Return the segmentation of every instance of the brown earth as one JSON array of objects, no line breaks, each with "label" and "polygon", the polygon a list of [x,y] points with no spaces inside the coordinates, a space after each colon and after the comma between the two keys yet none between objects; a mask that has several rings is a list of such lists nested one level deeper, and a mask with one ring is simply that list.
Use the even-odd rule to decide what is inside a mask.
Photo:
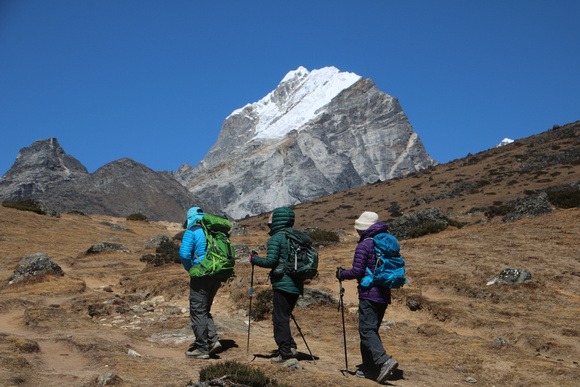
[{"label": "brown earth", "polygon": [[[8,285],[4,279],[0,293],[0,385],[87,385],[103,373],[114,372],[128,385],[167,385],[184,386],[191,380],[196,381],[201,367],[223,360],[234,360],[254,365],[281,382],[291,385],[371,385],[375,382],[340,374],[345,365],[341,319],[335,302],[296,309],[295,316],[317,361],[307,360],[307,350],[296,331],[303,370],[293,371],[269,364],[269,359],[252,354],[268,355],[275,348],[269,319],[251,323],[250,353],[246,354],[247,330],[244,315],[249,298],[250,266],[243,262],[237,264],[237,277],[219,291],[213,310],[222,338],[229,348],[220,354],[220,359],[206,361],[186,359],[183,353],[189,343],[171,341],[171,334],[189,332],[187,309],[188,276],[178,264],[147,268],[139,259],[146,241],[159,234],[171,236],[180,230],[177,225],[125,221],[121,219],[64,215],[57,219],[0,207],[2,268],[0,278],[8,279],[21,257],[39,251],[45,252],[66,271],[63,277],[50,276],[24,284]],[[472,225],[402,242],[412,286],[394,291],[394,303],[388,308],[381,332],[387,351],[399,361],[402,374],[390,384],[405,386],[464,384],[470,376],[480,385],[537,385],[574,386],[580,381],[579,357],[580,271],[578,243],[580,210],[571,209],[509,223]],[[353,233],[345,233],[339,245],[320,248],[322,264],[319,278],[310,282],[309,287],[324,290],[338,297],[334,267],[349,265],[356,241]],[[353,282],[345,282],[347,349],[350,370],[360,361],[356,323],[356,290]],[[531,271],[533,279],[527,284],[486,286],[486,281],[507,267],[525,268]],[[82,254],[93,243],[113,240],[130,248],[132,253]],[[263,232],[234,238],[234,242],[259,246],[267,241]],[[256,268],[254,294],[268,287],[266,271]],[[143,311],[107,308],[105,303],[117,298],[129,306],[146,306]],[[100,222],[104,220],[128,226],[130,231],[112,231]],[[418,302],[423,309],[413,312],[406,306],[409,299]],[[128,356],[129,348],[139,353],[141,357]],[[167,342],[153,340],[165,334]],[[149,291],[147,299],[135,296]]]},{"label": "brown earth", "polygon": [[[524,196],[527,192],[580,181],[578,162],[545,163],[528,173],[522,172],[523,163],[536,157],[546,160],[567,150],[578,155],[578,129],[571,135],[549,140],[547,148],[534,139],[500,150],[494,150],[442,165],[415,176],[371,185],[296,206],[297,228],[320,227],[338,232],[341,242],[320,247],[320,275],[306,287],[323,290],[338,298],[338,284],[333,274],[337,266],[349,267],[357,240],[352,228],[353,218],[363,210],[374,210],[386,218],[394,201],[404,213],[436,205],[465,226],[401,242],[411,285],[394,291],[393,303],[388,309],[380,332],[388,353],[398,359],[400,370],[388,384],[405,386],[459,385],[475,383],[485,386],[580,386],[580,247],[580,208],[556,209],[550,213],[506,223],[469,208],[489,206]],[[47,386],[94,386],[98,377],[112,371],[125,385],[156,386],[183,386],[198,379],[202,367],[231,359],[256,367],[281,383],[293,386],[377,385],[372,381],[341,373],[345,366],[341,316],[336,301],[297,308],[294,314],[317,361],[309,360],[307,349],[294,328],[302,369],[294,370],[270,364],[268,356],[275,347],[270,320],[252,321],[249,352],[246,347],[248,334],[247,317],[251,269],[244,256],[236,266],[236,277],[219,291],[212,309],[225,349],[216,360],[191,360],[183,355],[192,339],[188,313],[188,275],[178,263],[156,267],[140,262],[141,255],[154,252],[144,247],[151,238],[161,234],[171,237],[181,231],[179,224],[159,222],[133,222],[120,218],[66,214],[56,218],[0,207],[0,385]],[[64,270],[64,276],[44,276],[12,285],[8,281],[21,258],[36,252],[45,252]],[[356,309],[357,304],[356,283],[348,280],[345,284],[347,351],[350,371],[360,362]],[[260,249],[267,242],[263,215],[241,221],[243,233],[232,238],[235,244]],[[505,268],[529,269],[532,280],[519,285],[485,284]],[[130,253],[116,252],[86,255],[84,251],[97,242],[119,242],[130,249]],[[261,290],[268,288],[267,270],[255,268],[254,301]],[[453,196],[434,199],[438,193],[453,192],[460,183],[470,188]],[[127,230],[112,229],[110,223],[126,226]],[[488,180],[475,188],[467,182]],[[410,305],[421,307],[413,312]],[[131,356],[131,349],[141,356]]]}]

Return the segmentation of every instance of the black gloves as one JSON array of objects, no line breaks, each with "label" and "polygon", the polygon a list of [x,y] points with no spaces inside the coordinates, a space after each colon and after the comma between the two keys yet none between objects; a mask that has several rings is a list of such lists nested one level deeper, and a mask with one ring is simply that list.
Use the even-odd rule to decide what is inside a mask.
[{"label": "black gloves", "polygon": [[341,274],[342,270],[345,270],[341,267],[337,267],[336,270],[336,278],[339,280],[341,280]]}]

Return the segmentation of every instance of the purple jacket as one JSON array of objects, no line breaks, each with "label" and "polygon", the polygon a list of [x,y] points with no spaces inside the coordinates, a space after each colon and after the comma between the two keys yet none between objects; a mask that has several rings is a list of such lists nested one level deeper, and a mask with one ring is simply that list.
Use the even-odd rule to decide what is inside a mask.
[{"label": "purple jacket", "polygon": [[[358,283],[366,274],[366,268],[374,269],[376,261],[374,251],[374,244],[372,239],[376,234],[387,232],[388,227],[385,223],[377,222],[364,231],[360,238],[354,254],[352,269],[342,271],[340,275],[340,279],[357,279]],[[358,286],[359,299],[364,299],[380,303],[391,304],[390,288],[378,287],[364,288]]]}]

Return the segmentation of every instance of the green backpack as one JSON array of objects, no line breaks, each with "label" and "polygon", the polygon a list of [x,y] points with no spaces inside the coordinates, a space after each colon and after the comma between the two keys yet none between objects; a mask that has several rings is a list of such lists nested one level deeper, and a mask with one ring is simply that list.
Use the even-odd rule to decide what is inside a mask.
[{"label": "green backpack", "polygon": [[204,260],[199,264],[192,267],[189,271],[190,277],[214,276],[224,281],[231,277],[234,271],[235,259],[235,251],[229,239],[229,235],[232,225],[230,221],[224,217],[205,213],[200,223],[206,238],[207,248]]}]

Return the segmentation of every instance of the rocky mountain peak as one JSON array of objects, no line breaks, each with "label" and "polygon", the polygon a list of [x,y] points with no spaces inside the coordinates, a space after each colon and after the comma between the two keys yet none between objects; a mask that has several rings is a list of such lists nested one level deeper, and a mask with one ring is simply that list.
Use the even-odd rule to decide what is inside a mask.
[{"label": "rocky mountain peak", "polygon": [[224,121],[218,140],[201,162],[194,167],[185,164],[177,170],[174,176],[192,192],[205,198],[218,208],[235,218],[266,212],[278,206],[292,205],[365,184],[400,176],[437,164],[427,153],[396,99],[378,90],[373,81],[332,67],[310,71],[300,67],[287,74],[273,91],[260,100],[236,110]]},{"label": "rocky mountain peak", "polygon": [[47,190],[64,182],[73,180],[88,175],[87,169],[75,158],[67,154],[60,145],[56,138],[35,141],[28,147],[24,147],[18,152],[15,162],[5,175],[0,178],[0,196],[6,200],[18,200],[38,197]]}]

